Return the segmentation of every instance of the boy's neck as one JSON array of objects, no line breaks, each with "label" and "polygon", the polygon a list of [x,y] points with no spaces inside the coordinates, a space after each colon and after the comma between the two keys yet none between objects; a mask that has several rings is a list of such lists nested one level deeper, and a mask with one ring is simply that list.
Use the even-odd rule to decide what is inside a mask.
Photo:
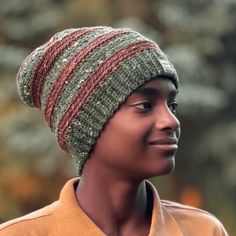
[{"label": "boy's neck", "polygon": [[81,177],[80,182],[76,190],[76,197],[80,206],[98,227],[107,235],[148,235],[151,219],[151,209],[147,208],[152,204],[148,204],[148,199],[145,181],[135,182],[124,180],[118,180],[110,179],[105,181],[101,175],[91,176],[86,175]]}]

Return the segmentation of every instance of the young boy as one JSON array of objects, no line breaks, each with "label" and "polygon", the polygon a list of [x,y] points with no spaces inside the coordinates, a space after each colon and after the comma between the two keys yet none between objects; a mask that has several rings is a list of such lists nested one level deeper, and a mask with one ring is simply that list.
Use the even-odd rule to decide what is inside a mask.
[{"label": "young boy", "polygon": [[42,109],[48,126],[57,137],[60,147],[74,157],[78,163],[80,177],[70,180],[63,188],[58,201],[37,211],[17,219],[5,223],[0,226],[0,236],[19,235],[35,236],[42,235],[57,236],[61,235],[78,236],[100,236],[104,235],[115,236],[143,236],[147,235],[176,236],[184,235],[191,236],[200,236],[227,235],[223,226],[215,217],[204,211],[172,202],[160,200],[157,192],[154,187],[147,179],[151,177],[169,174],[174,168],[176,152],[180,135],[180,124],[175,114],[177,105],[176,98],[178,91],[178,78],[174,68],[165,55],[155,43],[136,32],[126,29],[115,29],[108,27],[86,27],[88,28],[69,29],[58,33],[46,43],[33,51],[24,61],[18,73],[17,80],[18,91],[23,102],[28,105]]}]

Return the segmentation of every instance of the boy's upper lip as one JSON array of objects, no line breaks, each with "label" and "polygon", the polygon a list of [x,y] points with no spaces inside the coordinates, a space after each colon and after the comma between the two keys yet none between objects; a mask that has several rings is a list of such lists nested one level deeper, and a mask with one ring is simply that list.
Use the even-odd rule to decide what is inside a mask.
[{"label": "boy's upper lip", "polygon": [[166,138],[162,138],[156,139],[154,140],[149,142],[150,145],[165,145],[176,144],[178,143],[178,139],[173,137],[164,137]]}]

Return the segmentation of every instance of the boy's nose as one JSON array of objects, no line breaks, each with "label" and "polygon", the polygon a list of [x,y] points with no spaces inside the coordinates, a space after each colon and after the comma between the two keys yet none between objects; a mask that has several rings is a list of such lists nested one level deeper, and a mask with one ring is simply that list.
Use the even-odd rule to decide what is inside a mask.
[{"label": "boy's nose", "polygon": [[155,126],[158,130],[163,131],[165,130],[171,132],[175,132],[179,130],[180,128],[180,123],[176,116],[174,115],[168,106],[168,105],[164,104],[166,105],[161,106],[160,110],[157,112],[156,111],[155,118],[156,116]]}]

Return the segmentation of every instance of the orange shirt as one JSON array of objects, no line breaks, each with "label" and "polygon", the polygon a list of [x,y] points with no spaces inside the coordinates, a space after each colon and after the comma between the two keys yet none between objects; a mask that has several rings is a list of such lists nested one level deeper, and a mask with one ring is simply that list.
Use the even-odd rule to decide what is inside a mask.
[{"label": "orange shirt", "polygon": [[[12,220],[0,225],[0,236],[106,236],[85,213],[79,206],[75,196],[74,185],[79,183],[79,179],[72,179],[66,183],[61,192],[59,200],[41,209],[22,217]],[[227,233],[221,223],[212,215],[202,210],[186,206],[173,202],[160,200],[157,192],[155,188],[151,183],[147,181],[147,187],[150,188],[153,194],[153,207],[151,225],[149,236],[227,236]]]}]

